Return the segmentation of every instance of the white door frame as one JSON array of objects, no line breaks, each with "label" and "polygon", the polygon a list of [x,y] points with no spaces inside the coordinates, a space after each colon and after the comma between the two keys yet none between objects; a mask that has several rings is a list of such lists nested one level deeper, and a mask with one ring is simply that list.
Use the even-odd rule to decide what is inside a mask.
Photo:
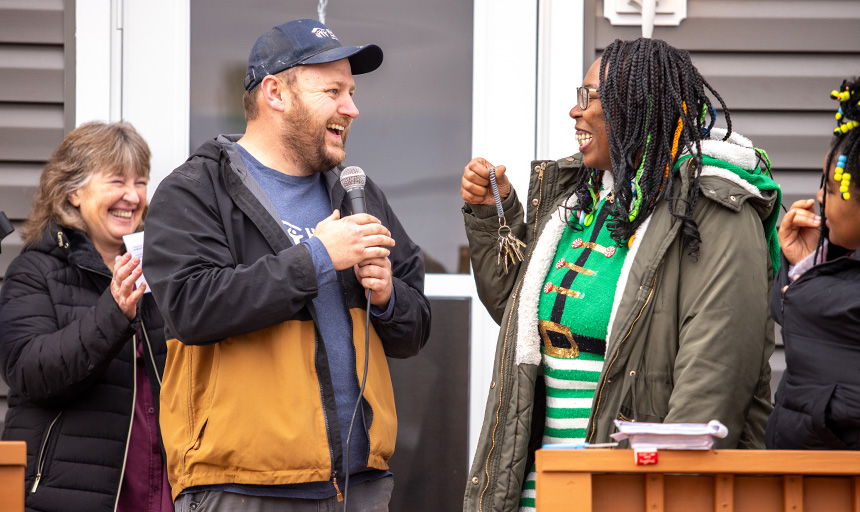
[{"label": "white door frame", "polygon": [[[507,166],[514,187],[524,196],[527,189],[529,163],[536,156],[558,158],[575,152],[572,123],[565,114],[575,100],[575,86],[581,82],[582,56],[581,37],[570,37],[582,32],[583,0],[474,0],[472,154]],[[89,0],[76,2],[76,77],[76,125],[89,120],[126,120],[132,123],[148,142],[152,150],[150,197],[162,179],[188,157],[190,114],[190,0]],[[477,444],[490,385],[498,327],[479,301],[471,275],[428,274],[425,281],[425,293],[430,297],[465,297],[471,299],[471,339],[469,369],[469,464]]]},{"label": "white door frame", "polygon": [[[584,0],[474,0],[473,109],[472,155],[485,157],[494,164],[504,164],[513,186],[524,199],[528,189],[531,159],[563,158],[576,152],[574,123],[567,114],[576,101],[575,88],[582,83]],[[469,403],[469,466],[474,454],[483,421],[486,399],[490,389],[496,344],[499,327],[490,317],[478,298],[472,275],[429,275],[425,286],[428,296],[436,296],[444,290],[461,292],[458,296],[472,298]],[[447,283],[445,287],[437,291],[437,283]]]},{"label": "white door frame", "polygon": [[89,120],[115,121],[123,119],[131,123],[149,144],[152,155],[149,193],[150,199],[161,180],[188,157],[190,115],[190,0],[87,0],[76,2],[76,126]]}]

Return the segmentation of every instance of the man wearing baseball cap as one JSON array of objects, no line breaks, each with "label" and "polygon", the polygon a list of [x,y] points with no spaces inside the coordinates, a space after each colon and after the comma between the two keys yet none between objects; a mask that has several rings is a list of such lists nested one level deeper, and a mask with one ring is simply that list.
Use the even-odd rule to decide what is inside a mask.
[{"label": "man wearing baseball cap", "polygon": [[[162,387],[160,416],[172,492],[178,510],[228,510],[267,511],[342,510],[346,494],[350,511],[387,510],[394,480],[387,467],[394,448],[397,427],[393,393],[386,359],[414,356],[428,339],[430,318],[429,302],[423,294],[424,265],[420,249],[409,239],[379,188],[369,178],[365,185],[366,213],[352,213],[339,179],[351,122],[358,116],[353,75],[374,71],[382,63],[382,51],[376,45],[344,46],[324,24],[308,19],[283,23],[260,36],[252,48],[243,85],[247,129],[243,135],[221,135],[205,143],[161,183],[153,198],[146,222],[144,258],[146,279],[165,317],[169,350]],[[370,365],[364,379],[365,354]],[[371,290],[371,305],[366,302],[366,290]],[[370,328],[364,329],[369,307]]]}]

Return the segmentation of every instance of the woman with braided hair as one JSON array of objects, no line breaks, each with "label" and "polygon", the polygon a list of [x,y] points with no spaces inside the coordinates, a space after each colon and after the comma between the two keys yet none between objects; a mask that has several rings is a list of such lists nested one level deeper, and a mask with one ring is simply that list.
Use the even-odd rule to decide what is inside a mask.
[{"label": "woman with braided hair", "polygon": [[[778,252],[775,227],[780,190],[758,164],[768,159],[745,138],[732,132],[730,117],[722,100],[692,64],[689,54],[658,40],[614,41],[588,71],[569,115],[575,120],[579,153],[561,160],[532,162],[526,217],[502,166],[477,157],[467,164],[460,186],[475,278],[481,300],[501,327],[485,418],[466,492],[463,510],[510,511],[535,507],[534,452],[542,443],[610,443],[616,420],[648,422],[706,422],[716,419],[728,427],[728,436],[716,441],[719,448],[764,448],[764,428],[771,409],[768,360],[773,349],[773,326],[768,307]],[[726,128],[718,129],[714,97],[724,115]],[[523,249],[511,237],[525,241]]]},{"label": "woman with braided hair", "polygon": [[796,201],[785,215],[779,229],[783,263],[775,283],[772,310],[775,320],[781,324],[785,347],[786,367],[776,393],[776,404],[767,426],[766,441],[768,448],[787,449],[860,449],[860,374],[856,371],[860,360],[860,252],[860,185],[860,128],[860,81],[856,78],[845,82],[831,94],[840,104],[834,136],[824,162],[821,188],[817,194],[821,214],[816,216],[813,199]]}]

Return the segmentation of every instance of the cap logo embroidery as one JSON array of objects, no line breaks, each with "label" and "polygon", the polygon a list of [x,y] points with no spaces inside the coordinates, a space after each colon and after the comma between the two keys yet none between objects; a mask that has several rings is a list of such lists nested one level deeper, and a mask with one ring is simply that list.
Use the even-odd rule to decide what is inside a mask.
[{"label": "cap logo embroidery", "polygon": [[339,40],[330,29],[318,27],[317,28],[313,28],[311,32],[319,38],[325,38],[327,37],[335,40]]}]

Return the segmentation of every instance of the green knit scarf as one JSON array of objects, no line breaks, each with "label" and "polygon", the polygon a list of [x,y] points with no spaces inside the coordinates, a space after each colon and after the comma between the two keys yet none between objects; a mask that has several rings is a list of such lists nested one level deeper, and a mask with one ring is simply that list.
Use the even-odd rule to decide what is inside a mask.
[{"label": "green knit scarf", "polygon": [[[752,171],[741,168],[726,161],[703,155],[703,164],[727,170],[735,174],[761,191],[768,191],[775,190],[777,194],[776,204],[767,218],[763,220],[763,227],[770,254],[774,276],[776,275],[780,267],[780,249],[776,225],[779,214],[779,206],[782,201],[782,196],[780,186],[758,166]],[[674,167],[675,172],[679,170],[681,164],[693,156],[688,154],[679,158]]]}]

